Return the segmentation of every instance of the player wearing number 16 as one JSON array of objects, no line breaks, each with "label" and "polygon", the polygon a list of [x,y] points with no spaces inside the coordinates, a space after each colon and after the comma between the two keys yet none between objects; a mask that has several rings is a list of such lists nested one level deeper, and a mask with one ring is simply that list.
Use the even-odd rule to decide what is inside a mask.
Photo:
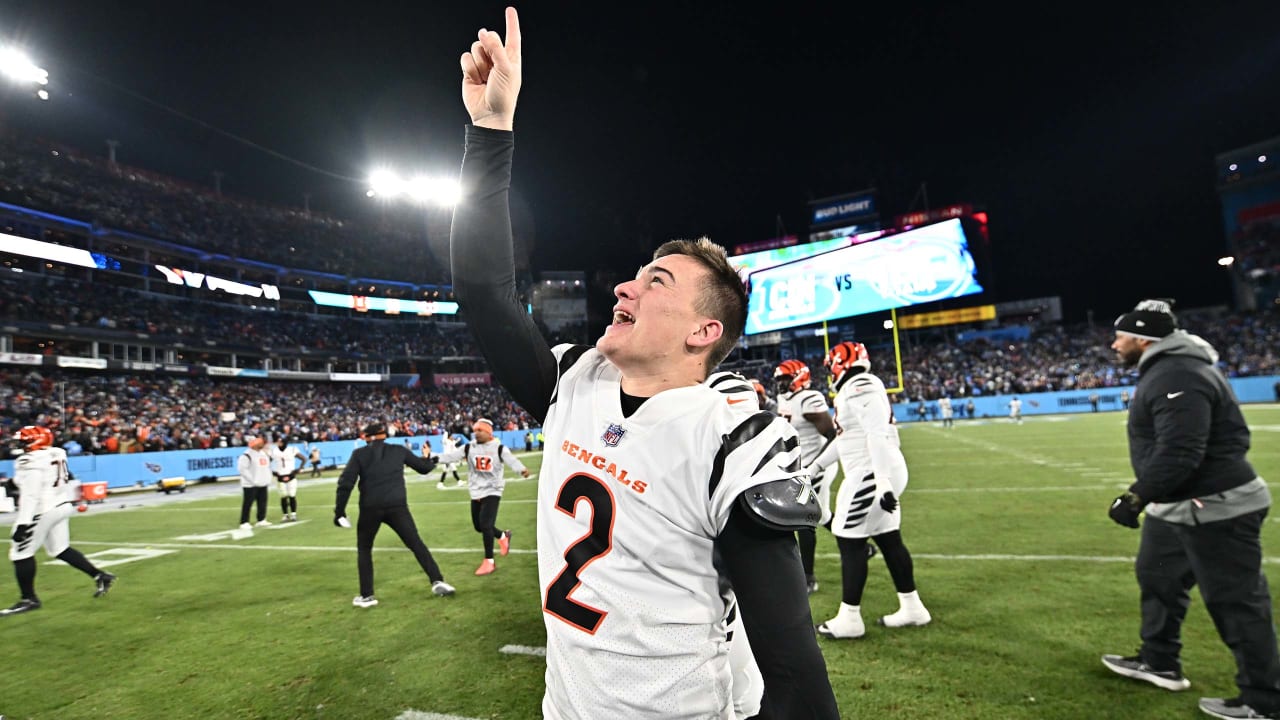
[{"label": "player wearing number 16", "polygon": [[[727,623],[739,611],[764,682],[761,718],[836,718],[840,717],[814,633],[794,532],[817,523],[820,511],[801,468],[795,430],[770,412],[739,413],[703,381],[733,348],[745,325],[747,294],[721,247],[707,240],[667,242],[634,277],[616,287],[613,320],[594,346],[548,345],[516,296],[509,193],[514,145],[513,118],[522,78],[521,37],[516,11],[507,8],[505,37],[484,29],[461,59],[463,100],[470,115],[461,175],[464,197],[455,209],[451,238],[452,274],[457,298],[494,374],[525,410],[542,422],[547,442],[539,479],[537,547],[547,646],[547,671],[542,716],[551,719],[620,718],[735,718]],[[604,125],[586,130],[609,135],[612,129]],[[721,593],[721,572],[733,590]]]}]

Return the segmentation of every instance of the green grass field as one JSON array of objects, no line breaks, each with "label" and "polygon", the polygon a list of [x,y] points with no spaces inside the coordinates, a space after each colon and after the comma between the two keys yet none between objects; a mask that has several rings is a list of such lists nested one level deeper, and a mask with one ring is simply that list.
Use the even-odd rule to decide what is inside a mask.
[{"label": "green grass field", "polygon": [[[305,481],[299,496],[301,522],[262,530],[236,541],[226,535],[237,523],[239,497],[204,485],[159,506],[139,507],[136,496],[114,495],[72,521],[72,544],[121,577],[108,597],[94,600],[89,578],[40,554],[37,584],[44,609],[0,620],[0,714],[9,719],[331,718],[380,720],[515,719],[538,718],[545,662],[535,653],[545,642],[533,553],[536,481],[509,483],[498,524],[514,531],[513,550],[489,577],[472,576],[482,554],[470,521],[465,491],[435,489],[436,475],[411,482],[410,498],[421,531],[458,595],[436,599],[412,557],[387,529],[380,535],[375,559],[379,607],[358,610],[350,605],[357,588],[353,531],[332,527],[333,478]],[[863,640],[820,641],[844,717],[1098,719],[1197,717],[1199,695],[1235,695],[1233,661],[1196,597],[1184,633],[1184,666],[1192,690],[1174,694],[1111,674],[1098,661],[1105,652],[1129,654],[1138,646],[1137,591],[1131,568],[1139,533],[1112,524],[1104,511],[1130,478],[1122,413],[1027,418],[1021,427],[1002,421],[961,421],[950,431],[933,424],[904,426],[901,434],[912,477],[904,499],[904,536],[914,555],[918,587],[935,620],[928,627],[891,630],[872,625]],[[1280,479],[1280,405],[1247,407],[1255,440],[1250,458],[1265,478]],[[819,592],[811,597],[815,622],[832,617],[839,604],[839,562],[832,536],[819,533]],[[863,602],[868,620],[896,610],[896,596],[882,561],[876,558]],[[1276,588],[1280,539],[1272,517],[1264,537],[1268,577]],[[19,596],[10,570],[0,576],[0,603],[7,606]],[[269,519],[279,521],[279,506],[273,489]],[[541,455],[523,456],[536,472]]]}]

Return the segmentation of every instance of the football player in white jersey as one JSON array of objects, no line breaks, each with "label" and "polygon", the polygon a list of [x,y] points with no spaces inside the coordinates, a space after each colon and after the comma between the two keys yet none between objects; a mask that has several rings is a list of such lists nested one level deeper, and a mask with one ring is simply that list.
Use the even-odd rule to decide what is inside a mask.
[{"label": "football player in white jersey", "polygon": [[[446,476],[451,473],[455,481],[456,486],[461,487],[465,485],[458,475],[456,461],[442,461],[440,465],[441,470],[441,474],[437,484],[437,489],[446,489],[445,480]],[[452,433],[446,430],[441,438],[442,452],[440,457],[452,456],[454,450],[458,448],[460,444],[458,440],[454,437]]]},{"label": "football player in white jersey", "polygon": [[295,446],[289,444],[286,436],[282,434],[277,437],[277,442],[270,450],[272,472],[278,484],[283,523],[297,521],[297,475],[306,462],[306,456]]},{"label": "football player in white jersey", "polygon": [[[729,621],[736,602],[764,683],[762,715],[780,718],[839,718],[839,712],[813,628],[793,532],[820,520],[820,511],[802,471],[794,428],[770,413],[741,414],[704,381],[735,346],[745,323],[747,297],[741,281],[721,247],[705,239],[665,242],[635,277],[616,286],[613,320],[595,346],[548,345],[516,293],[509,194],[515,107],[522,79],[521,36],[516,10],[506,9],[507,38],[485,29],[461,58],[463,99],[470,116],[460,180],[466,198],[455,207],[450,240],[454,290],[493,374],[525,410],[542,422],[547,441],[538,487],[537,548],[547,644],[544,719],[735,720]],[[733,589],[729,598],[720,590],[722,572]]]},{"label": "football player in white jersey", "polygon": [[878,620],[881,625],[892,627],[929,624],[931,616],[918,597],[911,556],[901,537],[901,497],[908,480],[908,468],[901,452],[898,432],[883,382],[870,371],[869,354],[862,343],[842,342],[831,348],[824,363],[835,379],[838,433],[833,452],[829,451],[816,461],[822,465],[833,460],[836,453],[845,474],[835,504],[831,529],[837,540],[842,562],[842,602],[836,616],[818,626],[818,633],[831,638],[858,638],[866,633],[859,608],[868,573],[866,545],[873,538],[884,558],[898,594],[899,610]]},{"label": "football player in white jersey", "polygon": [[[778,414],[787,419],[796,428],[804,465],[809,466],[835,438],[836,430],[825,396],[820,392],[811,388],[811,372],[807,365],[799,360],[791,359],[779,363],[774,373],[777,395]],[[817,473],[810,467],[810,480],[822,510],[821,523],[825,525],[830,519],[830,489],[840,469],[834,462]],[[798,532],[797,536],[809,594],[814,592],[819,588],[814,571],[816,545],[816,529],[808,528]]]},{"label": "football player in white jersey", "polygon": [[96,586],[94,597],[103,597],[116,581],[116,576],[99,569],[78,550],[69,545],[69,517],[76,512],[79,483],[72,480],[67,467],[67,455],[62,448],[52,447],[53,433],[43,426],[24,426],[16,435],[26,451],[15,459],[14,483],[18,490],[18,509],[11,532],[10,559],[13,563],[22,599],[11,607],[0,611],[0,615],[14,615],[41,608],[42,604],[35,591],[36,562],[35,555],[37,548],[43,546],[47,555],[62,561],[92,577]]},{"label": "football player in white jersey", "polygon": [[492,420],[480,417],[473,424],[474,441],[441,455],[440,461],[456,463],[463,460],[468,464],[470,505],[473,528],[483,536],[484,559],[475,572],[477,576],[492,574],[496,568],[494,557],[494,546],[496,538],[502,556],[509,554],[511,531],[497,528],[496,523],[500,501],[505,487],[504,466],[526,478],[531,474],[512,451],[494,437]]}]

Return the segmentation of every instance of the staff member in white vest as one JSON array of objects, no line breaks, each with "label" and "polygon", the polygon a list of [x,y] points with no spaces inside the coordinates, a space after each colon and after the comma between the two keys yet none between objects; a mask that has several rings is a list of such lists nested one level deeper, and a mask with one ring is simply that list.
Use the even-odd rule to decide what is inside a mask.
[{"label": "staff member in white vest", "polygon": [[495,525],[500,502],[505,486],[504,465],[527,478],[531,474],[513,452],[494,437],[492,420],[481,418],[473,422],[474,442],[445,452],[441,457],[441,462],[448,463],[464,460],[468,463],[471,518],[475,530],[483,536],[484,559],[475,572],[477,576],[492,574],[496,568],[494,557],[494,542],[497,538],[501,556],[507,556],[510,547],[511,531],[498,529]]},{"label": "staff member in white vest", "polygon": [[242,507],[240,517],[240,529],[251,533],[253,527],[250,523],[250,511],[256,502],[257,526],[267,526],[272,524],[266,518],[269,485],[273,477],[271,469],[271,458],[265,450],[266,441],[264,437],[256,436],[247,436],[247,450],[238,458],[237,465],[242,491]]}]

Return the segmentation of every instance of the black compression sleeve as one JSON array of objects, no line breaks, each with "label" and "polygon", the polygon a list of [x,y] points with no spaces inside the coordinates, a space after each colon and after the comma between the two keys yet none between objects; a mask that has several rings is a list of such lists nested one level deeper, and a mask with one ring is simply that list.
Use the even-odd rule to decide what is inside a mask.
[{"label": "black compression sleeve", "polygon": [[546,341],[519,300],[516,289],[509,202],[514,133],[468,126],[460,180],[463,196],[454,213],[450,237],[452,281],[457,299],[468,324],[496,378],[522,407],[540,422],[544,420],[557,377],[556,361]]},{"label": "black compression sleeve", "polygon": [[768,529],[751,519],[736,503],[728,523],[717,542],[724,570],[735,591],[748,637],[765,684],[761,718],[783,718],[799,720],[838,720],[840,715],[828,677],[824,659],[818,646],[809,606],[804,574],[793,533]]}]

